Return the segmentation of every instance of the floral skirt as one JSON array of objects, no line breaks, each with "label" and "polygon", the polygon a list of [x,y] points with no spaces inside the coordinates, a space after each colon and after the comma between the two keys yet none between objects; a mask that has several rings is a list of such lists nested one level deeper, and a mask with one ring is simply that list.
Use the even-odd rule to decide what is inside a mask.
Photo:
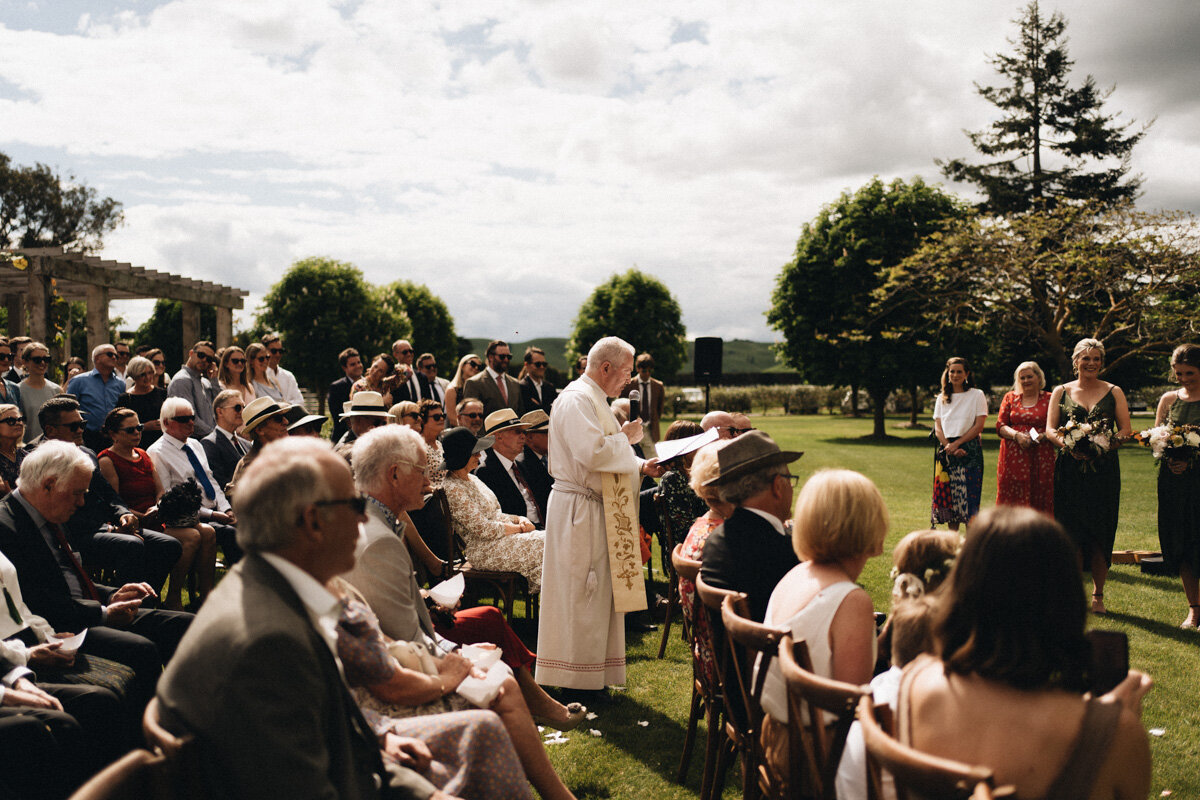
[{"label": "floral skirt", "polygon": [[969,522],[978,512],[980,507],[984,464],[981,444],[978,437],[962,445],[966,454],[960,457],[948,456],[939,450],[934,453],[934,482],[931,512],[931,524]]}]

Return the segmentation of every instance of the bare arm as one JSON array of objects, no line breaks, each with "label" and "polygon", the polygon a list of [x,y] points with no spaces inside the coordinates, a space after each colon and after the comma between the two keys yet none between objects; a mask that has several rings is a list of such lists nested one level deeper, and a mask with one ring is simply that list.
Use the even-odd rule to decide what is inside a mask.
[{"label": "bare arm", "polygon": [[1060,424],[1060,411],[1059,407],[1064,389],[1061,385],[1055,388],[1051,394],[1047,416],[1045,435],[1055,447],[1062,447],[1062,438],[1055,432]]},{"label": "bare arm", "polygon": [[1171,406],[1178,397],[1178,391],[1168,391],[1162,395],[1157,406],[1155,421],[1155,426],[1159,426],[1165,424],[1168,418],[1169,411]]},{"label": "bare arm", "polygon": [[99,467],[102,475],[112,487],[115,492],[120,493],[119,477],[111,460],[109,457],[103,457],[98,459]]},{"label": "bare arm", "polygon": [[859,685],[870,682],[874,665],[872,644],[875,634],[873,608],[870,596],[864,590],[856,588],[847,595],[837,610],[831,624],[829,634],[832,653],[831,670],[833,679]]},{"label": "bare arm", "polygon": [[1123,391],[1120,387],[1113,385],[1112,390],[1116,407],[1116,418],[1117,434],[1120,439],[1126,439],[1132,436],[1132,430],[1130,413],[1127,401]]}]

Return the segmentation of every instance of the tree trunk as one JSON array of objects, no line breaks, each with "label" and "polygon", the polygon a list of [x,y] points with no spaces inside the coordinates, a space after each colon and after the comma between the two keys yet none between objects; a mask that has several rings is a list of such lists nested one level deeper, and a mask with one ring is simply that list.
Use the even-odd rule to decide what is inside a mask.
[{"label": "tree trunk", "polygon": [[910,403],[910,428],[916,428],[918,424],[918,394],[919,392],[917,383],[914,381],[909,385]]},{"label": "tree trunk", "polygon": [[851,413],[854,418],[857,418],[861,416],[858,400],[859,387],[857,383],[852,383],[850,387],[851,391],[851,395],[850,399],[851,405]]},{"label": "tree trunk", "polygon": [[888,393],[888,389],[880,387],[872,387],[868,390],[874,407],[873,411],[874,427],[873,429],[872,438],[879,439],[887,438],[885,423],[885,406]]}]

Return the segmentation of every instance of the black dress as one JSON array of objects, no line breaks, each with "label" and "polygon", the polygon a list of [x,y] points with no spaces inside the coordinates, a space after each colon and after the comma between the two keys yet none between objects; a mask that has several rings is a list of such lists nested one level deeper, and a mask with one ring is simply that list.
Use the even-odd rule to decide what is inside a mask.
[{"label": "black dress", "polygon": [[[136,412],[141,423],[158,420],[161,407],[167,396],[166,390],[160,387],[153,387],[150,392],[143,394],[121,393],[114,406],[128,408]],[[142,449],[146,449],[161,437],[160,431],[144,429],[139,445]]]},{"label": "black dress", "polygon": [[[1193,575],[1200,575],[1200,464],[1191,464],[1182,474],[1176,475],[1164,464],[1160,464],[1158,474],[1158,533],[1165,566],[1175,574],[1184,565],[1190,566]],[[1186,401],[1177,398],[1168,412],[1168,423],[1174,425],[1200,425],[1200,401]]]},{"label": "black dress", "polygon": [[[1054,477],[1054,515],[1083,554],[1083,571],[1089,571],[1093,553],[1099,551],[1110,566],[1119,514],[1121,479],[1118,455],[1115,449],[1090,461],[1082,461],[1061,453],[1056,457]],[[1116,402],[1111,389],[1090,411],[1074,401],[1064,388],[1060,401],[1060,427],[1072,418],[1078,422],[1108,420],[1116,430]]]}]

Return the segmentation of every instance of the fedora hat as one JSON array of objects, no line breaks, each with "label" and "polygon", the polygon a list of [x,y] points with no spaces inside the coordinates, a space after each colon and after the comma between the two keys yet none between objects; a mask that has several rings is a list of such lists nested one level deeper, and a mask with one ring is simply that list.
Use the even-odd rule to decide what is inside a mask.
[{"label": "fedora hat", "polygon": [[282,415],[293,407],[290,404],[276,400],[267,396],[256,398],[243,408],[243,435],[247,435],[264,422],[277,415]]},{"label": "fedora hat", "polygon": [[391,419],[391,415],[387,411],[381,393],[366,390],[358,392],[348,401],[344,405],[344,411],[339,418],[344,419],[354,416],[377,416]]},{"label": "fedora hat", "polygon": [[289,423],[288,427],[289,431],[293,431],[319,421],[324,424],[326,417],[307,413],[305,407],[294,405],[289,408],[285,414]]},{"label": "fedora hat", "polygon": [[782,451],[779,447],[768,435],[761,431],[754,430],[726,442],[717,450],[719,475],[703,483],[706,486],[722,484],[764,468],[790,463],[800,458],[804,453],[799,451]]},{"label": "fedora hat", "polygon": [[538,432],[548,429],[549,417],[545,411],[541,409],[536,409],[527,413],[520,418],[520,421],[528,426],[528,432]]},{"label": "fedora hat", "polygon": [[483,431],[483,435],[488,436],[502,430],[519,427],[522,428],[528,427],[527,423],[523,422],[511,408],[504,408],[493,412],[486,417]]},{"label": "fedora hat", "polygon": [[471,456],[488,448],[494,444],[494,439],[491,435],[476,438],[474,433],[469,429],[464,427],[456,427],[444,431],[439,438],[443,448],[444,464],[447,470],[453,471],[463,468],[468,462]]}]

